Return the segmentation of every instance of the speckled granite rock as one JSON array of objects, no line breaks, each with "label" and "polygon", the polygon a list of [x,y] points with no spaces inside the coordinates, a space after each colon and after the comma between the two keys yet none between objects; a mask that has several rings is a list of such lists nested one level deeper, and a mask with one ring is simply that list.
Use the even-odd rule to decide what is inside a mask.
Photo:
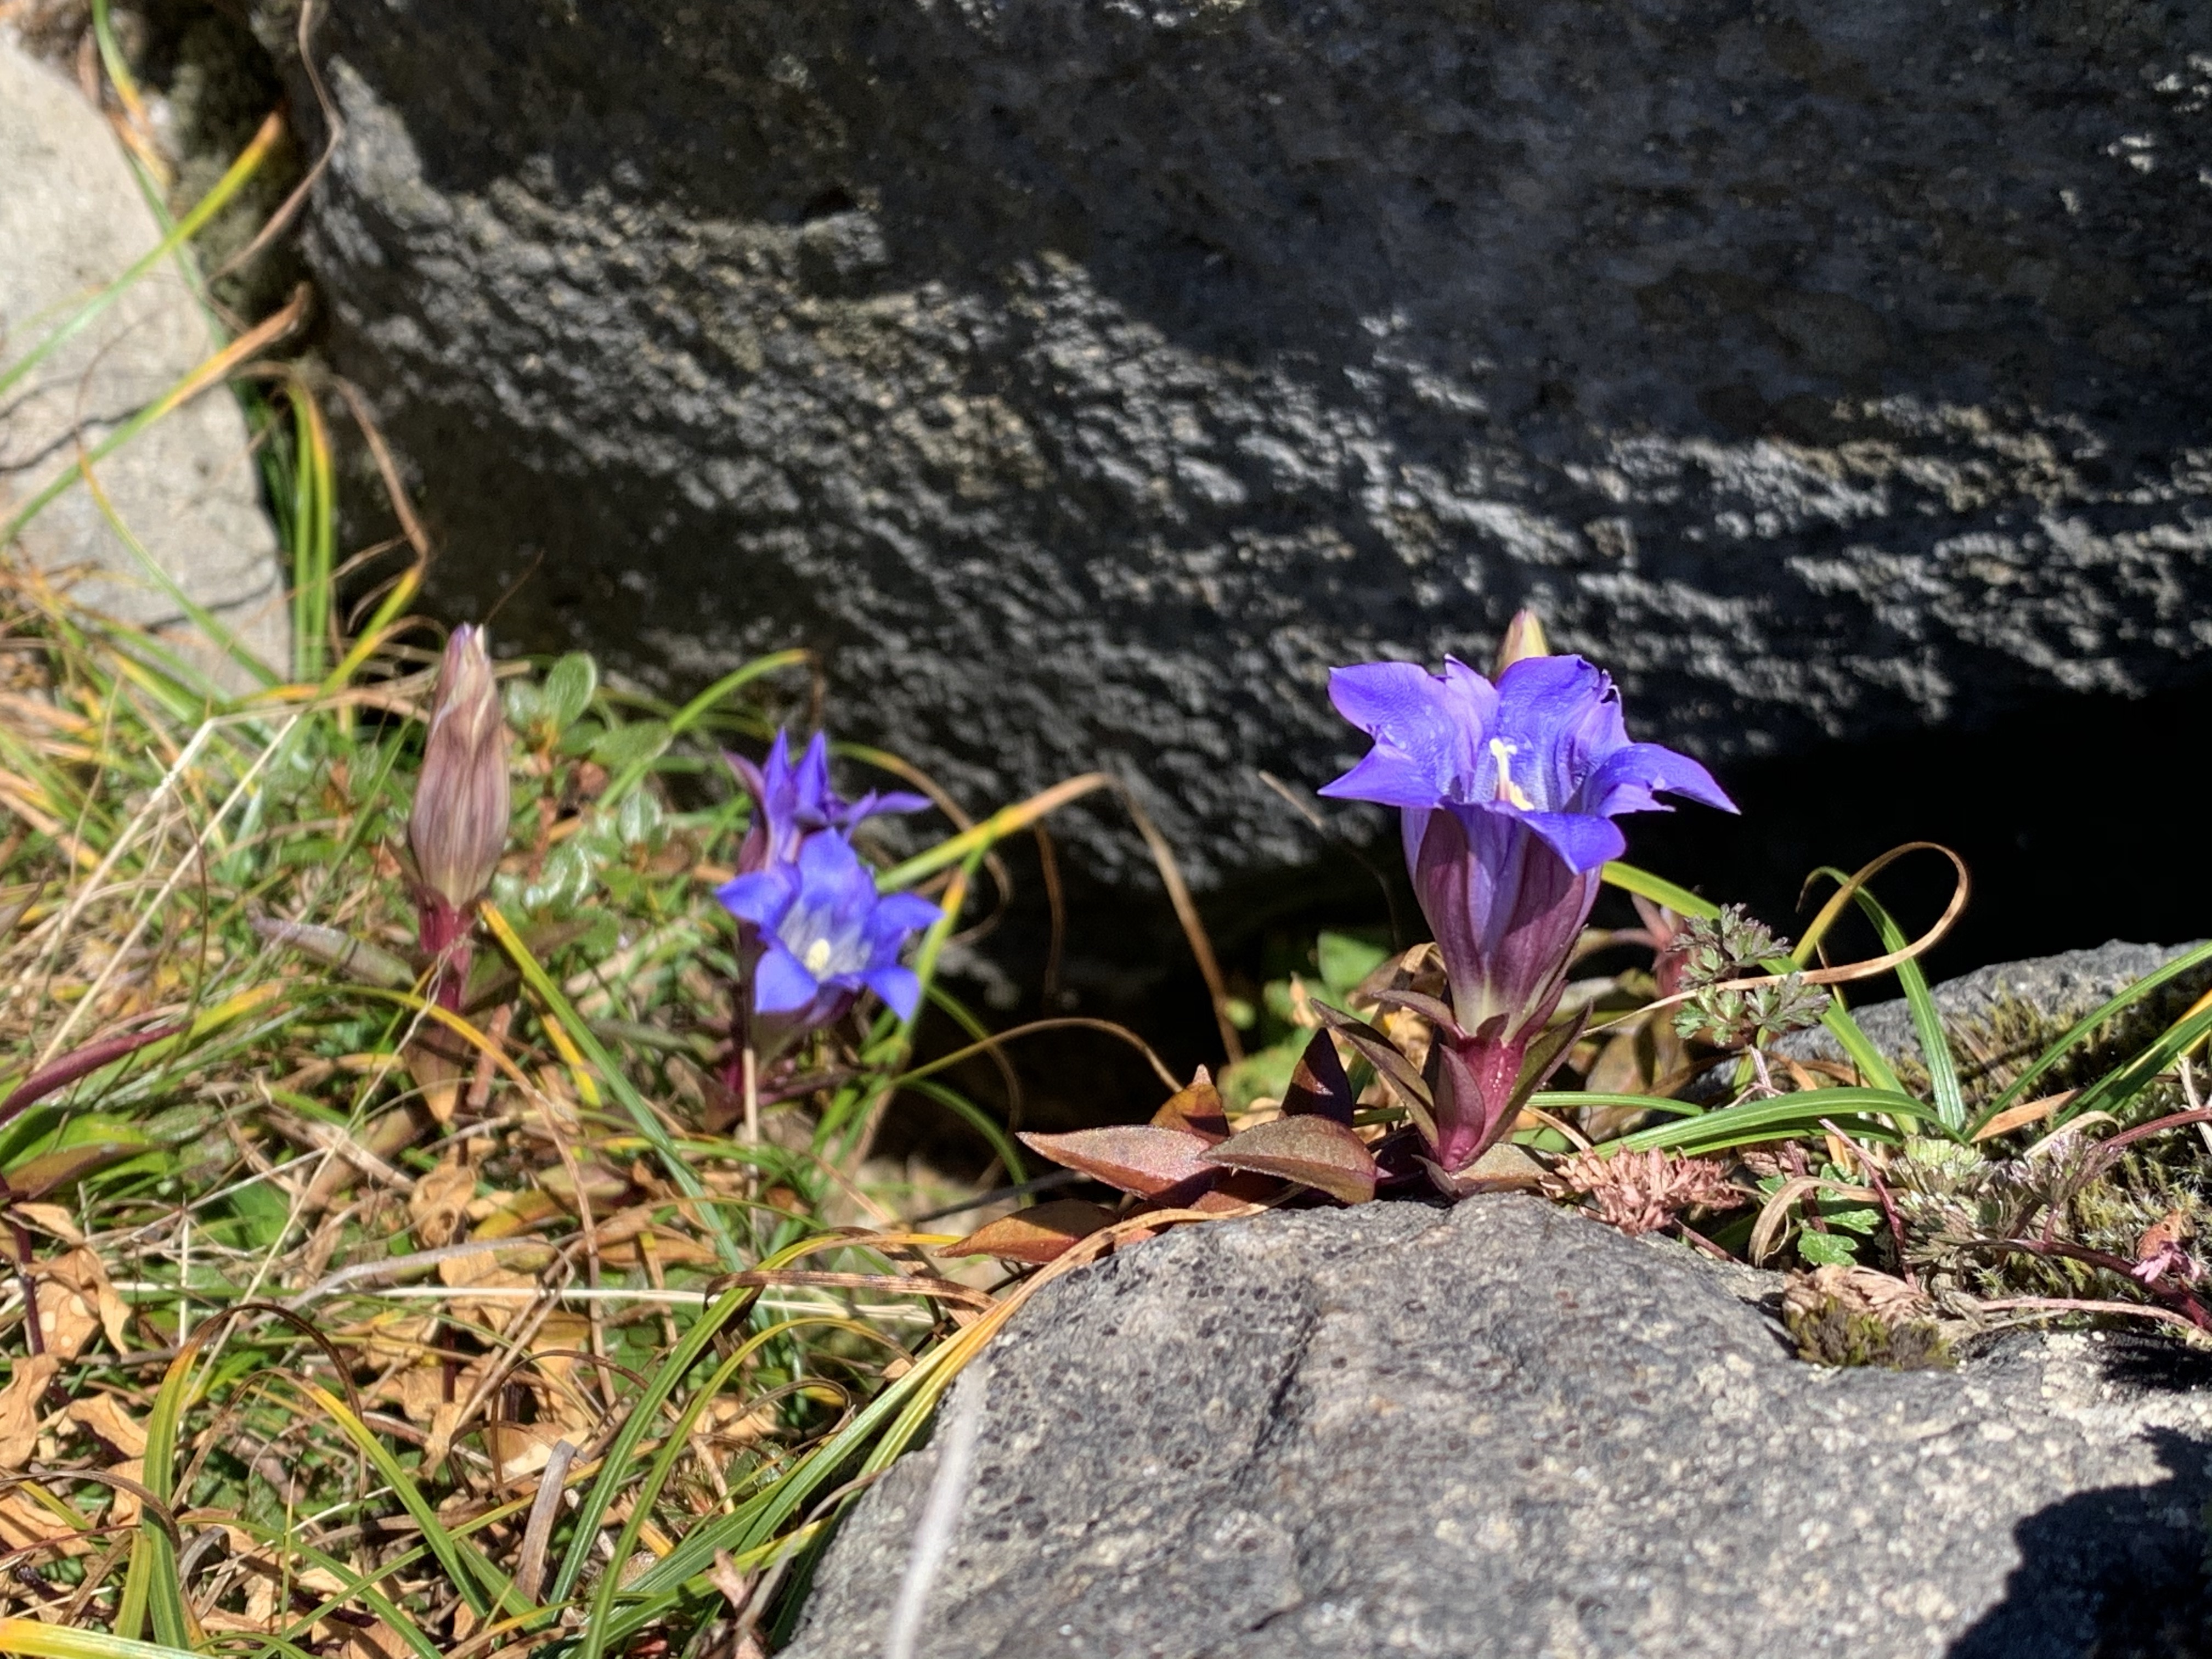
[{"label": "speckled granite rock", "polygon": [[[1819,1655],[2011,1659],[2196,1651],[2212,1397],[2115,1337],[2020,1337],[1954,1372],[1828,1371],[1792,1359],[1761,1307],[1758,1276],[1717,1272],[1675,1246],[1635,1241],[1532,1199],[1501,1196],[1440,1211],[1407,1202],[1288,1214],[1179,1231],[1048,1286],[961,1387],[987,1391],[974,1481],[924,1627],[923,1659],[1332,1659]],[[790,1659],[873,1659],[935,1457],[909,1457],[865,1498],[828,1555]]]},{"label": "speckled granite rock", "polygon": [[[803,641],[827,651],[837,724],[927,765],[977,808],[1106,763],[1152,781],[1151,806],[1198,878],[1310,855],[1307,832],[1254,772],[1318,782],[1358,747],[1321,695],[1328,665],[1377,654],[1482,653],[1522,600],[1624,679],[1638,731],[1716,759],[2015,707],[2041,692],[2169,684],[2212,662],[2212,7],[2166,0],[908,0],[381,3],[320,7],[319,40],[345,135],[319,191],[309,252],[331,304],[334,362],[374,392],[442,540],[441,602],[479,611],[534,570],[501,616],[512,644],[584,643],[647,678],[702,684],[745,651]],[[1054,820],[1096,867],[1143,856],[1108,809]],[[296,0],[253,0],[271,46],[289,50]]]},{"label": "speckled granite rock", "polygon": [[[24,54],[0,29],[0,368],[13,364],[59,321],[161,241],[161,234],[106,121],[59,71]],[[97,476],[118,516],[194,603],[217,615],[257,656],[280,667],[289,662],[289,629],[274,529],[263,508],[246,425],[228,392],[217,386],[166,416],[100,465]],[[215,349],[204,319],[173,267],[161,267],[0,398],[0,521],[121,422],[180,380]],[[174,596],[139,564],[82,484],[46,507],[22,533],[23,548],[41,568],[89,572],[75,590],[91,606],[142,626],[161,629],[219,678],[237,685],[244,676],[200,642]]]}]

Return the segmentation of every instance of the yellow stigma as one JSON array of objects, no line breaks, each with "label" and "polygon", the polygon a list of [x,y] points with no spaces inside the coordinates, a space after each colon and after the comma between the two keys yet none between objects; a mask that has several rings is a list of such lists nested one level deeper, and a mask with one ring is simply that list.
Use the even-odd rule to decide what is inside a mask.
[{"label": "yellow stigma", "polygon": [[810,975],[818,978],[829,966],[833,954],[832,944],[827,939],[817,939],[807,948],[802,958],[803,964]]},{"label": "yellow stigma", "polygon": [[1514,746],[1499,738],[1492,738],[1488,745],[1497,763],[1498,774],[1494,799],[1505,801],[1522,811],[1533,810],[1533,803],[1522,790],[1512,781],[1510,772],[1510,757],[1515,751]]}]

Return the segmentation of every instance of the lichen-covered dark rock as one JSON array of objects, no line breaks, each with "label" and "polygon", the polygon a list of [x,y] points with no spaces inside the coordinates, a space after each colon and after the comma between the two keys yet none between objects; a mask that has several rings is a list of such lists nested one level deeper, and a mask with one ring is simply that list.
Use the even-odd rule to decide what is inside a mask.
[{"label": "lichen-covered dark rock", "polygon": [[[501,619],[514,643],[580,642],[652,680],[700,684],[748,650],[802,641],[829,651],[841,727],[890,743],[981,805],[1103,763],[1149,779],[1155,811],[1200,877],[1305,854],[1298,823],[1253,773],[1318,781],[1357,748],[1322,696],[1328,665],[1379,654],[1484,653],[1516,604],[1621,676],[1638,731],[1714,758],[1995,710],[2051,688],[2144,689],[2195,672],[2211,641],[2212,9],[2173,0],[389,0],[325,8],[318,40],[345,131],[313,220],[337,366],[372,389],[440,537],[443,603],[477,610],[535,570]],[[258,0],[264,38],[289,47],[293,0]],[[1098,863],[1119,843],[1075,827]]]},{"label": "lichen-covered dark rock", "polygon": [[[1954,1370],[1833,1370],[1798,1361],[1764,1306],[1771,1277],[1711,1267],[1675,1245],[1635,1240],[1528,1197],[1488,1197],[1444,1212],[1407,1202],[1285,1214],[1179,1231],[1046,1287],[959,1386],[986,1392],[973,1480],[924,1625],[921,1659],[1334,1659],[1834,1655],[1856,1659],[2050,1659],[2202,1652],[2202,1506],[2212,1489],[2212,1396],[2116,1335],[2020,1338]],[[855,1659],[877,1654],[936,1459],[927,1451],[898,1464],[862,1501],[826,1558],[790,1659]]]}]

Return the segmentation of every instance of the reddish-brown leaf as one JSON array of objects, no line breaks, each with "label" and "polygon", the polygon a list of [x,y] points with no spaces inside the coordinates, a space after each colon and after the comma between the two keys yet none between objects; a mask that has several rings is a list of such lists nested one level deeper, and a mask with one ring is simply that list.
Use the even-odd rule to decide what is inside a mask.
[{"label": "reddish-brown leaf", "polygon": [[1548,1028],[1530,1044],[1510,1102],[1514,1112],[1542,1086],[1561,1063],[1581,1035],[1590,1017],[1590,1008],[1586,1005],[1568,1018]]},{"label": "reddish-brown leaf", "polygon": [[1407,1106],[1425,1114],[1434,1112],[1433,1093],[1420,1074],[1384,1033],[1373,1025],[1317,1002],[1313,1008],[1324,1024],[1343,1037],[1356,1051],[1369,1060]]},{"label": "reddish-brown leaf", "polygon": [[1200,1159],[1211,1142],[1197,1133],[1152,1125],[1129,1125],[1055,1134],[1021,1133],[1020,1139],[1040,1155],[1142,1198],[1159,1197],[1172,1191],[1193,1194],[1212,1182],[1218,1168]]},{"label": "reddish-brown leaf", "polygon": [[1372,992],[1371,1000],[1380,1004],[1404,1008],[1419,1015],[1447,1036],[1463,1039],[1466,1034],[1459,1024],[1449,1005],[1439,998],[1407,989],[1383,988]]},{"label": "reddish-brown leaf", "polygon": [[1115,1214],[1103,1206],[1078,1200],[1057,1200],[1028,1208],[994,1221],[939,1253],[949,1256],[986,1255],[1035,1265],[1048,1264],[1084,1237],[1113,1223]]},{"label": "reddish-brown leaf", "polygon": [[1283,1117],[1243,1131],[1205,1153],[1206,1161],[1234,1169],[1273,1176],[1316,1188],[1348,1204],[1371,1200],[1378,1176],[1377,1167],[1365,1143],[1348,1127],[1324,1116]]},{"label": "reddish-brown leaf", "polygon": [[1243,1212],[1250,1206],[1270,1203],[1283,1197],[1287,1184],[1279,1177],[1249,1171],[1225,1170],[1215,1185],[1182,1206],[1197,1212],[1232,1214]]},{"label": "reddish-brown leaf", "polygon": [[1150,1121],[1152,1126],[1194,1133],[1211,1145],[1229,1138],[1230,1129],[1224,1104],[1206,1066],[1200,1066],[1190,1084],[1169,1099]]},{"label": "reddish-brown leaf", "polygon": [[1316,1030],[1297,1064],[1281,1103],[1285,1116],[1321,1116],[1349,1128],[1352,1125],[1355,1101],[1347,1078],[1329,1032]]}]

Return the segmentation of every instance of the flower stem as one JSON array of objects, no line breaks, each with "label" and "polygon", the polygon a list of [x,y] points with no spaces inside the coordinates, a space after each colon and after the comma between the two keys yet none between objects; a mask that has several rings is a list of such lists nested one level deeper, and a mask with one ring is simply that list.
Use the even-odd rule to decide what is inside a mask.
[{"label": "flower stem", "polygon": [[434,984],[432,995],[438,1006],[459,1013],[472,957],[473,904],[465,909],[453,906],[441,896],[427,891],[418,896],[418,945],[434,965]]},{"label": "flower stem", "polygon": [[756,1050],[749,1042],[742,1048],[740,1055],[744,1141],[749,1145],[758,1145],[761,1136],[757,1057]]}]

